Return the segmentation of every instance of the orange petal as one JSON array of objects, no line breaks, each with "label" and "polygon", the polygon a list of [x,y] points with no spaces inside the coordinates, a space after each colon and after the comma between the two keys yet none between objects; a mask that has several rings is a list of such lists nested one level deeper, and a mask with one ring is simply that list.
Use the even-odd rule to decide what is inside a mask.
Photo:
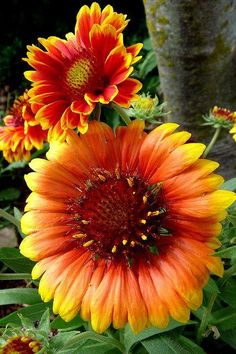
[{"label": "orange petal", "polygon": [[117,140],[120,146],[121,155],[121,159],[120,164],[123,171],[131,172],[136,171],[138,165],[139,159],[139,152],[146,135],[143,130],[144,130],[144,120],[136,120],[132,122],[126,127],[118,127],[116,131]]}]

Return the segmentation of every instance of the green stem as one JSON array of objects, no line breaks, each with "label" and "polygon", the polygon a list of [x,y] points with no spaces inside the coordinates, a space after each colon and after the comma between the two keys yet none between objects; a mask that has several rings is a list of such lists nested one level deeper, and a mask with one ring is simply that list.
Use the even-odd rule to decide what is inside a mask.
[{"label": "green stem", "polygon": [[20,222],[13,216],[7,212],[2,209],[0,209],[0,217],[2,217],[7,220],[11,223],[15,225],[18,229],[20,231],[21,231]]},{"label": "green stem", "polygon": [[80,341],[87,340],[95,340],[95,341],[110,345],[117,348],[123,353],[125,352],[125,349],[123,345],[118,341],[116,339],[97,334],[91,331],[87,331],[74,336],[72,339],[68,340],[68,341],[63,348],[64,349],[66,349],[72,347]]},{"label": "green stem", "polygon": [[0,276],[0,280],[22,280],[22,279],[26,280],[30,280],[32,279],[31,274],[27,273],[1,273]]},{"label": "green stem", "polygon": [[212,148],[215,144],[218,138],[221,131],[221,127],[217,127],[219,128],[216,128],[213,136],[211,140],[203,154],[203,157],[206,158],[209,153],[210,152]]},{"label": "green stem", "polygon": [[202,340],[203,334],[205,333],[208,323],[209,316],[211,312],[215,301],[217,297],[217,292],[215,292],[212,294],[207,307],[205,308],[200,325],[198,329],[197,336],[197,340],[198,344],[200,344]]},{"label": "green stem", "polygon": [[113,109],[118,113],[125,123],[127,126],[131,121],[131,120],[128,114],[127,115],[127,110],[123,109],[122,107],[115,104],[116,103],[112,103],[110,104]]},{"label": "green stem", "polygon": [[97,103],[94,113],[94,119],[98,121],[100,121],[101,111],[101,103]]}]

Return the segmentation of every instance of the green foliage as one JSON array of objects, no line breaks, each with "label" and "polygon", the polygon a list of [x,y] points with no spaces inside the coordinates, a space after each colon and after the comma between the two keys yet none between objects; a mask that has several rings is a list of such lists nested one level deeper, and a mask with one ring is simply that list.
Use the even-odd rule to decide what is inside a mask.
[{"label": "green foliage", "polygon": [[6,188],[8,189],[4,189],[0,191],[0,202],[3,201],[13,201],[18,199],[20,195],[20,191],[18,189],[14,188]]},{"label": "green foliage", "polygon": [[18,249],[14,248],[10,248],[4,247],[6,248],[0,248],[0,261],[6,265],[4,266],[6,266],[15,272],[24,273],[30,273],[35,263],[26,258],[22,255],[21,254]]},{"label": "green foliage", "polygon": [[13,288],[9,289],[6,289],[0,290],[0,305],[13,304],[32,304],[39,303],[40,301],[40,297],[37,291],[37,289],[27,288]]}]

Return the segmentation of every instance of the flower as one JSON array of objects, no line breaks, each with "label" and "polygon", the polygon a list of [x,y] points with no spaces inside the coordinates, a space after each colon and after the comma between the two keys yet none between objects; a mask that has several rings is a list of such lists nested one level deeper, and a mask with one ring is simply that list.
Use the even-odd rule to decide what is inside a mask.
[{"label": "flower", "polygon": [[38,341],[27,336],[13,336],[15,337],[11,337],[7,340],[6,344],[1,347],[0,348],[0,354],[9,354],[13,353],[18,354],[33,354],[39,352],[41,348],[41,344]]},{"label": "flower", "polygon": [[233,138],[236,142],[236,123],[235,123],[230,131],[231,134],[233,134]]},{"label": "flower", "polygon": [[209,279],[209,271],[222,277],[223,267],[220,258],[212,256],[213,250],[221,244],[216,238],[221,229],[220,221],[226,216],[225,210],[236,198],[233,192],[217,189],[223,181],[222,177],[212,173],[218,167],[218,163],[200,158],[205,148],[204,144],[186,143],[191,135],[187,132],[172,133],[179,125],[171,123],[161,125],[149,134],[144,133],[144,122],[136,119],[126,127],[118,127],[115,136],[110,126],[93,120],[87,133],[79,137],[72,131],[68,134],[66,142],[53,142],[47,155],[47,160],[35,159],[29,164],[34,171],[24,177],[31,191],[21,223],[23,233],[27,235],[20,245],[21,254],[39,263],[34,266],[32,274],[33,279],[41,277],[39,291],[44,302],[54,298],[53,311],[69,322],[79,311],[84,320],[90,320],[94,330],[101,333],[112,323],[115,328],[121,328],[128,322],[135,333],[150,325],[162,328],[167,326],[169,317],[184,323],[189,320],[190,309],[196,309],[202,304],[202,289]]},{"label": "flower", "polygon": [[3,119],[5,126],[0,126],[0,150],[2,150],[4,158],[9,162],[24,160],[29,160],[31,155],[30,151],[34,148],[39,149],[43,148],[43,142],[46,138],[46,132],[43,131],[40,125],[36,122],[33,114],[30,107],[28,94],[26,90],[23,95],[18,97],[14,102],[12,107],[8,115]]},{"label": "flower", "polygon": [[128,47],[124,46],[122,32],[128,22],[125,15],[116,13],[110,5],[106,6],[102,11],[98,3],[93,3],[90,8],[86,5],[81,8],[78,14],[75,29],[75,34],[70,33],[66,35],[66,40],[61,39],[53,36],[46,39],[39,38],[39,42],[44,47],[44,51],[36,46],[28,46],[28,59],[24,59],[36,70],[25,72],[26,78],[34,83],[29,93],[33,110],[36,114],[36,120],[42,125],[43,129],[49,129],[49,139],[65,139],[65,130],[77,128],[82,133],[87,132],[89,116],[93,111],[98,103],[105,104],[112,102],[124,107],[130,107],[130,101],[136,97],[136,93],[141,87],[141,82],[129,77],[133,70],[133,64],[141,58],[137,56],[143,44],[136,44]]},{"label": "flower", "polygon": [[228,130],[232,128],[234,122],[236,122],[236,112],[232,112],[229,110],[225,108],[217,107],[219,106],[214,106],[214,108],[210,111],[209,115],[203,117],[206,122],[202,125],[210,125],[214,127],[215,128],[219,128],[219,127],[223,128],[228,129]]},{"label": "flower", "polygon": [[236,119],[236,112],[232,112],[229,110],[225,108],[217,107],[219,106],[214,106],[212,112],[216,119],[217,118],[223,120],[229,121],[230,122],[234,122]]}]

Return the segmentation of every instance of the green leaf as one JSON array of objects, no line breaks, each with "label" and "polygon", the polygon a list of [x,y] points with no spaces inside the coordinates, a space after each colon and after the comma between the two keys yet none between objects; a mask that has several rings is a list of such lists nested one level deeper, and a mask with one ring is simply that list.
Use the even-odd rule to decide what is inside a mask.
[{"label": "green leaf", "polygon": [[217,252],[216,254],[215,252],[215,255],[223,258],[236,258],[236,245],[234,246],[232,246]]},{"label": "green leaf", "polygon": [[221,332],[221,337],[220,335],[221,340],[222,340],[236,350],[236,342],[235,329],[230,329],[230,330],[223,332]]},{"label": "green leaf", "polygon": [[4,318],[0,319],[0,325],[3,326],[7,325],[9,323],[13,323],[17,325],[20,325],[21,323],[20,319],[18,315],[18,314],[22,314],[24,316],[29,318],[34,321],[38,320],[42,315],[45,311],[48,306],[49,308],[49,305],[45,303],[40,303],[32,305],[23,308],[14,312],[9,315],[5,316]]},{"label": "green leaf", "polygon": [[143,41],[143,49],[148,50],[146,51],[150,51],[152,48],[150,37],[149,37],[144,40]]},{"label": "green leaf", "polygon": [[28,288],[13,288],[11,289],[6,289],[0,290],[0,305],[15,304],[32,304],[39,303],[40,301],[40,297],[36,289]]},{"label": "green leaf", "polygon": [[[110,346],[106,344],[102,343],[92,343],[92,340],[90,345],[88,342],[84,342],[80,347],[79,351],[72,352],[75,354],[90,354],[94,353],[99,354],[120,354],[121,352],[120,350],[113,348]],[[67,353],[70,354],[71,354],[71,352]]]},{"label": "green leaf", "polygon": [[20,191],[18,189],[14,188],[6,188],[8,189],[1,190],[0,193],[0,201],[14,201],[18,199],[20,195]]},{"label": "green leaf", "polygon": [[189,353],[194,354],[205,354],[205,351],[199,346],[191,340],[188,338],[184,336],[180,335],[177,340]]},{"label": "green leaf", "polygon": [[[69,353],[68,351],[63,351],[63,348],[65,343],[79,333],[76,331],[71,331],[69,332],[62,332],[64,333],[59,332],[56,336],[52,337],[50,341],[50,347],[53,351],[54,354],[55,352],[59,354],[65,353]],[[72,354],[74,353],[72,352],[70,353]],[[80,347],[82,343],[83,344],[82,342],[80,345]]]},{"label": "green leaf", "polygon": [[139,69],[139,74],[140,78],[145,78],[147,75],[149,73],[155,68],[157,67],[157,62],[156,57],[154,51],[150,51],[146,56],[142,62]]},{"label": "green leaf", "polygon": [[204,291],[205,291],[210,294],[215,293],[220,293],[219,289],[215,281],[211,278],[209,278],[209,280],[207,284],[204,289]]},{"label": "green leaf", "polygon": [[158,349],[158,354],[190,354],[191,352],[184,348],[175,340],[170,336],[163,335],[159,335],[159,336],[142,341],[142,344],[148,352],[150,354],[157,354],[157,347]]},{"label": "green leaf", "polygon": [[2,262],[11,269],[16,272],[23,273],[30,273],[35,263],[26,258],[22,255],[21,254],[19,250],[15,248],[11,248],[3,247],[5,248],[0,248],[0,261]]},{"label": "green leaf", "polygon": [[32,280],[31,274],[29,273],[0,273],[0,280],[23,280],[21,279],[26,280]]},{"label": "green leaf", "polygon": [[233,178],[229,180],[224,183],[220,188],[221,189],[225,190],[236,191],[236,178]]},{"label": "green leaf", "polygon": [[[157,354],[155,353],[162,354],[205,354],[204,350],[202,348],[186,337],[181,335],[180,336],[172,335],[159,335],[152,338],[144,340],[141,343],[150,354]],[[158,347],[158,352],[157,350]]]},{"label": "green leaf", "polygon": [[[63,347],[60,352],[61,353],[72,353],[72,348],[73,349],[85,341],[92,341],[96,342],[101,343],[110,347],[111,348],[118,348],[123,353],[124,349],[123,345],[117,340],[113,338],[98,334],[92,331],[85,331],[87,332],[79,333],[77,331],[77,335],[72,338],[71,338],[65,342]],[[69,352],[68,352],[69,348],[71,351]]]},{"label": "green leaf", "polygon": [[220,296],[222,300],[222,301],[226,302],[226,303],[234,308],[236,308],[236,280],[232,278],[230,279],[229,279],[223,288]]},{"label": "green leaf", "polygon": [[133,333],[129,325],[128,324],[125,328],[124,337],[124,343],[127,351],[131,350],[130,349],[134,344],[153,336],[159,334],[164,333],[170,331],[175,328],[188,325],[190,324],[194,324],[196,322],[190,321],[186,324],[183,324],[178,322],[171,319],[168,326],[164,329],[158,329],[153,327],[143,330],[140,334],[136,335]]},{"label": "green leaf", "polygon": [[34,325],[34,321],[33,321],[27,317],[25,317],[21,314],[19,312],[18,316],[20,319],[22,326],[23,327],[26,329],[34,329],[35,327]]},{"label": "green leaf", "polygon": [[50,327],[50,315],[49,308],[47,308],[45,312],[43,314],[41,318],[38,326],[38,330],[42,331],[46,333],[49,333]]},{"label": "green leaf", "polygon": [[78,314],[72,321],[68,322],[66,322],[59,316],[52,321],[51,324],[51,328],[54,329],[58,329],[69,330],[77,328],[82,326],[83,325],[83,321]]},{"label": "green leaf", "polygon": [[15,169],[22,168],[24,168],[25,167],[27,163],[22,161],[16,161],[18,162],[14,162],[10,164],[5,168],[1,170],[1,173],[3,173],[7,171],[11,171]]},{"label": "green leaf", "polygon": [[216,325],[219,330],[228,330],[234,328],[236,328],[236,309],[231,307],[227,307],[214,312],[211,315],[210,321],[209,321],[212,325]]},{"label": "green leaf", "polygon": [[18,208],[15,207],[13,208],[14,216],[16,219],[16,220],[20,221],[21,218],[23,214]]}]

